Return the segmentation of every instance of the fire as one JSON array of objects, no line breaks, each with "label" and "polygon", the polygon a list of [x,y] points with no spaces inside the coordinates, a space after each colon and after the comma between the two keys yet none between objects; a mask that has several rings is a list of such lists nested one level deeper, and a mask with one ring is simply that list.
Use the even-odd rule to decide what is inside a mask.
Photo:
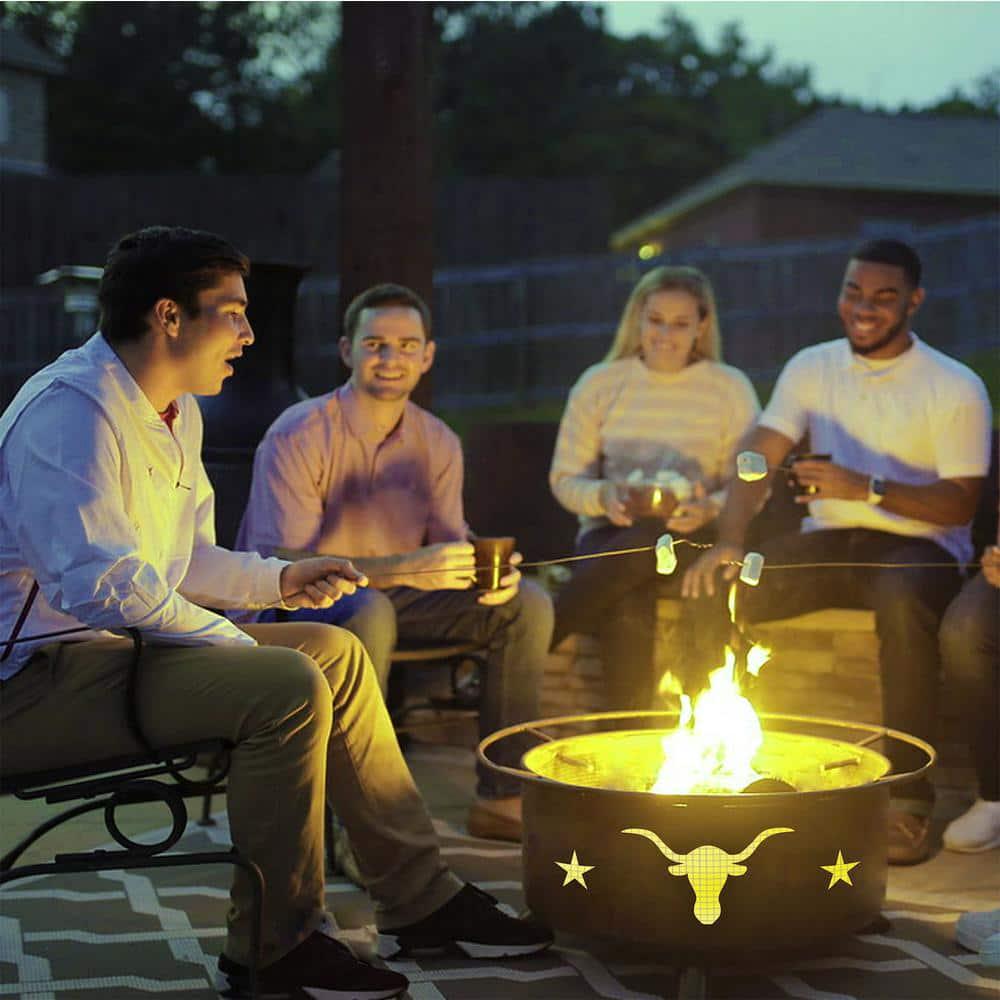
[{"label": "fire", "polygon": [[[726,647],[724,665],[709,675],[709,686],[697,695],[693,704],[676,678],[668,672],[660,682],[660,693],[676,693],[680,698],[681,714],[677,727],[662,739],[664,759],[655,782],[650,790],[655,794],[728,793],[739,792],[762,776],[751,766],[763,740],[761,725],[753,706],[741,692],[737,674],[737,655],[731,647]],[[745,655],[746,671],[755,676],[771,654],[768,649],[754,644]],[[730,592],[729,608],[732,621],[737,625],[735,587]]]}]

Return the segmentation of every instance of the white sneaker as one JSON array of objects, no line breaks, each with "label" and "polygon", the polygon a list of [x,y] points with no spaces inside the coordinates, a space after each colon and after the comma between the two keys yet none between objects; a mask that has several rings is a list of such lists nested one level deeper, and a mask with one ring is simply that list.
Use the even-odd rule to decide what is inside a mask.
[{"label": "white sneaker", "polygon": [[1000,801],[988,801],[978,798],[967,812],[950,823],[943,832],[943,845],[946,849],[963,853],[978,853],[1000,846]]},{"label": "white sneaker", "polygon": [[[983,950],[987,943],[995,943],[1000,945],[1000,909],[989,911],[970,911],[961,915],[956,923],[955,937],[957,942],[971,951],[979,952]],[[997,961],[1000,961],[1000,953],[997,953]]]}]

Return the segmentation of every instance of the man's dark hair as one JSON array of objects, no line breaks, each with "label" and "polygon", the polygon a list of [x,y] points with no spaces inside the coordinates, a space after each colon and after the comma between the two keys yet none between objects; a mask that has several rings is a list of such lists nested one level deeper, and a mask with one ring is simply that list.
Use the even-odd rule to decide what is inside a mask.
[{"label": "man's dark hair", "polygon": [[852,252],[851,259],[884,264],[901,268],[912,288],[919,288],[922,275],[922,265],[920,257],[914,249],[904,242],[892,239],[878,239],[864,243]]},{"label": "man's dark hair", "polygon": [[221,237],[211,233],[179,227],[152,226],[122,237],[108,255],[98,293],[101,310],[100,330],[111,344],[140,339],[146,331],[146,315],[159,298],[173,299],[190,317],[198,314],[198,293],[216,284],[222,275],[234,272],[246,277],[250,267],[249,259]]},{"label": "man's dark hair", "polygon": [[417,310],[420,314],[426,339],[431,340],[431,319],[429,307],[418,294],[405,286],[388,283],[383,283],[371,287],[354,298],[347,307],[344,316],[344,332],[346,337],[352,341],[357,331],[363,310],[392,306],[409,307]]}]

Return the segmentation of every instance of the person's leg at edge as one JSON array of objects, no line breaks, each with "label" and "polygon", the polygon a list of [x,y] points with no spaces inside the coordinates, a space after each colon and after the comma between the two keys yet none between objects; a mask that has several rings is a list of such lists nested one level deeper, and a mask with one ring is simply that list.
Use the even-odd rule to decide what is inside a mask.
[{"label": "person's leg at edge", "polygon": [[953,689],[969,736],[969,745],[978,781],[978,799],[968,811],[948,825],[943,834],[944,847],[963,852],[976,852],[1000,845],[1000,680],[1000,589],[992,586],[980,572],[965,584],[944,615],[939,635],[944,683]]}]

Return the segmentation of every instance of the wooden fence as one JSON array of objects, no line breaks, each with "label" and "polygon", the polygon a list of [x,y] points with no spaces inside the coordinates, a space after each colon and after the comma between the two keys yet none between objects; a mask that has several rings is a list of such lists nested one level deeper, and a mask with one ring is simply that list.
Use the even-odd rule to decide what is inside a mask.
[{"label": "wooden fence", "polygon": [[[629,290],[647,268],[666,263],[696,265],[711,278],[717,297],[726,360],[747,372],[757,384],[767,387],[790,356],[802,347],[841,335],[835,304],[846,261],[858,239],[732,248],[699,248],[646,262],[620,255],[569,257],[489,268],[447,269],[435,273],[434,318],[439,343],[434,372],[434,407],[447,412],[559,404],[582,371],[605,355]],[[914,326],[925,340],[955,357],[969,359],[1000,347],[1000,216],[912,231],[907,235],[923,257],[928,298]],[[336,339],[332,325],[337,299],[335,278],[307,281],[300,294],[299,356],[322,368],[334,355]]]},{"label": "wooden fence", "polygon": [[[645,262],[619,255],[564,257],[500,266],[440,270],[436,273],[433,309],[439,347],[434,372],[434,408],[449,414],[463,413],[473,420],[483,409],[558,405],[581,372],[604,355],[629,290],[645,268],[662,263],[688,263],[701,267],[712,279],[719,304],[726,359],[765,387],[797,349],[841,334],[834,306],[845,262],[855,239],[734,248],[702,248]],[[923,257],[928,298],[914,326],[925,340],[957,358],[970,359],[996,351],[1000,342],[1000,216],[913,231],[909,237]],[[42,288],[6,292],[0,302],[0,406],[4,406],[25,377],[74,342],[72,318],[64,314],[59,296]],[[325,391],[336,377],[337,278],[308,276],[299,290],[295,336],[298,380],[310,394]]]}]

